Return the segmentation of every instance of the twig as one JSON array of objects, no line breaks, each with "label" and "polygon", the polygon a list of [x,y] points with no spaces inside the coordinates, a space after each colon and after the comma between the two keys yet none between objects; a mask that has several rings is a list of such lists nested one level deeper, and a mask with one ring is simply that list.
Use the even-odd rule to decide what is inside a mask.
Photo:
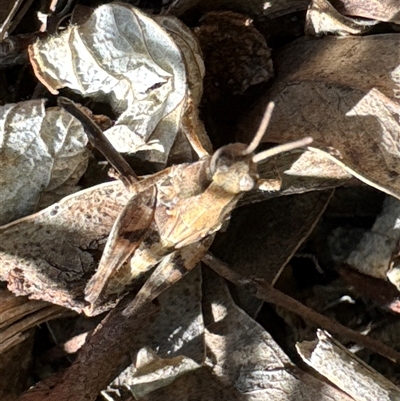
[{"label": "twig", "polygon": [[296,300],[278,290],[273,287],[263,279],[247,278],[233,271],[225,264],[209,253],[203,257],[202,261],[218,274],[229,281],[250,291],[256,297],[266,302],[271,303],[284,308],[300,316],[305,320],[311,322],[318,327],[340,336],[350,341],[360,344],[366,348],[395,362],[400,363],[400,353],[389,347],[379,341],[361,334],[344,326],[339,323],[320,314]]}]

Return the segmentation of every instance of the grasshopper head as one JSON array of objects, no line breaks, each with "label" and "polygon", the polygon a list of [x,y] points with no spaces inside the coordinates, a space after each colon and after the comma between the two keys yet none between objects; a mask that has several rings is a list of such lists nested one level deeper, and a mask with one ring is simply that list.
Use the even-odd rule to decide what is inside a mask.
[{"label": "grasshopper head", "polygon": [[259,128],[253,140],[248,146],[241,143],[232,144],[222,147],[213,154],[210,163],[210,172],[212,177],[212,181],[219,185],[222,189],[231,194],[236,194],[249,191],[257,186],[257,182],[259,177],[257,173],[257,163],[268,158],[278,154],[284,152],[308,145],[312,142],[312,138],[307,137],[300,140],[283,144],[257,154],[253,153],[261,141],[271,117],[274,105],[271,101],[267,108]]},{"label": "grasshopper head", "polygon": [[222,147],[214,153],[210,163],[210,170],[213,182],[214,182],[227,192],[233,194],[238,194],[242,192],[246,192],[252,190],[255,186],[258,180],[257,165],[252,161],[253,155],[251,154],[244,154],[247,148],[247,145],[238,143]]}]

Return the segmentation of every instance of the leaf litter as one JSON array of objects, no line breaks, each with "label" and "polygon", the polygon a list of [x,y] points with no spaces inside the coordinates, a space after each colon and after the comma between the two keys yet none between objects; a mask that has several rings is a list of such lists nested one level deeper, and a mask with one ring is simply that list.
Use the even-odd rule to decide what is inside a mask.
[{"label": "leaf litter", "polygon": [[[27,393],[20,399],[94,399],[110,380],[108,372],[129,349],[132,366],[125,358],[126,370],[113,385],[115,389],[103,394],[106,399],[120,399],[114,395],[129,387],[139,399],[177,398],[182,399],[285,399],[293,397],[332,399],[348,399],[348,395],[306,374],[295,366],[254,317],[262,320],[261,303],[243,294],[252,290],[245,282],[233,300],[221,280],[197,268],[162,295],[136,318],[142,331],[121,319],[119,305],[105,319],[79,353],[76,361],[66,372],[62,382],[43,381],[41,390]],[[313,149],[279,156],[265,163],[263,178],[283,188],[274,193],[257,192],[244,199],[244,203],[258,202],[282,194],[292,194],[337,187],[360,185],[353,176],[385,193],[399,198],[398,166],[398,57],[395,51],[397,34],[340,39],[327,37],[320,40],[298,41],[284,48],[273,61],[277,76],[266,95],[261,97],[237,138],[248,143],[259,113],[268,100],[274,100],[277,106],[264,141],[282,143],[308,134],[314,137]],[[165,164],[177,140],[185,142],[181,129],[193,120],[201,142],[207,146],[204,128],[197,115],[202,89],[202,62],[196,42],[181,22],[164,16],[151,19],[141,12],[128,6],[111,4],[97,9],[85,24],[77,25],[46,41],[36,43],[30,52],[37,75],[54,92],[66,86],[84,95],[110,103],[117,118],[114,147],[128,153],[142,152],[142,158]],[[95,270],[111,227],[130,196],[119,182],[103,184],[69,196],[39,213],[12,222],[1,228],[1,276],[15,293],[49,301],[82,313],[86,306],[83,296],[84,286]],[[263,280],[263,258],[275,266],[267,281],[277,280],[290,293],[293,282],[289,272],[295,270],[290,259],[300,249],[309,247],[312,228],[318,231],[331,195],[322,191],[320,196],[308,193],[297,207],[287,196],[288,204],[266,202],[263,214],[270,215],[264,237],[253,251],[249,248],[249,260],[260,266],[253,272],[234,257],[232,262],[247,277],[256,276]],[[136,87],[130,77],[114,81],[114,86],[125,85],[121,92],[114,94],[104,86],[95,86],[92,78],[102,83],[112,81],[113,73],[107,72],[102,78],[86,64],[104,49],[104,35],[108,28],[114,37],[115,27],[108,21],[110,14],[142,21],[151,37],[161,39],[152,51],[168,48],[174,56],[170,65],[161,72],[159,65],[149,68],[161,73],[152,75],[154,80],[141,80]],[[396,229],[397,211],[389,215],[388,206],[392,202],[395,211],[397,200],[388,198],[380,221],[389,220],[394,224],[372,228],[371,233],[386,238],[387,230],[393,230],[394,236],[383,242],[385,255],[381,262],[395,278],[398,261]],[[90,53],[87,57],[64,60],[55,69],[62,78],[52,76],[53,56],[49,50],[56,42],[69,53],[74,47]],[[68,82],[62,68],[77,60],[82,63],[76,71],[93,74],[87,81]],[[135,91],[144,82],[157,82],[140,93],[155,98],[155,104],[134,102]],[[263,254],[263,241],[282,244],[282,258]],[[245,236],[233,219],[227,235],[235,239]],[[147,111],[141,120],[130,113],[137,105]],[[281,222],[274,223],[288,229],[278,236],[272,223],[280,214]],[[299,3],[299,8],[289,2],[277,14],[305,8]],[[118,299],[113,298],[104,305],[104,310],[112,308]],[[124,330],[135,333],[129,346]],[[301,329],[292,325],[298,339],[302,339]],[[134,64],[140,57],[130,55],[126,58]],[[65,40],[69,37],[75,37],[71,49]],[[101,54],[101,62],[109,60],[108,68],[114,62]],[[322,301],[328,307],[336,295]],[[89,371],[83,362],[91,354]],[[175,155],[182,155],[188,147],[181,147]],[[331,316],[338,319],[334,307],[330,307]],[[257,17],[255,2],[249,9]],[[356,252],[362,252],[365,247],[361,241]],[[158,108],[154,116],[147,112],[153,107]],[[264,13],[273,18],[273,7]],[[284,212],[292,208],[294,218]],[[341,291],[350,292],[342,283]],[[351,320],[348,325],[360,329]],[[178,91],[172,90],[171,78]],[[121,131],[128,137],[117,137]],[[324,36],[326,26],[318,34]],[[190,43],[184,51],[182,43]],[[43,45],[44,53],[36,49]],[[132,128],[131,120],[139,124]],[[229,243],[224,251],[229,255]]]}]

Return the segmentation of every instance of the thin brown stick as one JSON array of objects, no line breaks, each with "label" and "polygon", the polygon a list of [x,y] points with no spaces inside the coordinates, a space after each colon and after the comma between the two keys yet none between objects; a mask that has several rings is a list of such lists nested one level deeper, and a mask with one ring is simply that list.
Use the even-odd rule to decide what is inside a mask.
[{"label": "thin brown stick", "polygon": [[320,314],[309,308],[298,301],[276,289],[262,279],[257,279],[247,278],[233,271],[225,264],[209,253],[203,257],[202,261],[218,274],[229,281],[250,291],[256,297],[266,302],[280,306],[300,316],[305,320],[311,322],[315,325],[337,335],[339,335],[348,340],[359,344],[370,350],[395,362],[400,363],[400,353],[389,347],[379,341],[361,334],[344,326],[339,323]]},{"label": "thin brown stick", "polygon": [[75,103],[69,99],[64,97],[58,97],[58,104],[80,121],[85,131],[92,146],[99,150],[120,175],[119,178],[128,190],[134,183],[138,181],[138,177],[122,156],[120,155],[109,141],[100,128],[90,117],[77,107]]}]

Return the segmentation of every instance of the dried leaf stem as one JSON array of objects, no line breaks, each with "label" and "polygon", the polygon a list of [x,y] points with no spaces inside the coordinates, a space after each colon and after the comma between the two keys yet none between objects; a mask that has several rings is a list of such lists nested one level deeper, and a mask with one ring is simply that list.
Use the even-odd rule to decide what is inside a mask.
[{"label": "dried leaf stem", "polygon": [[203,257],[202,261],[208,266],[225,279],[252,292],[254,296],[266,302],[280,306],[300,316],[305,320],[311,322],[318,327],[345,338],[349,341],[355,342],[374,352],[387,358],[395,362],[400,363],[400,353],[389,347],[379,341],[361,334],[344,326],[339,323],[320,314],[309,308],[298,301],[276,289],[264,280],[260,279],[245,277],[233,271],[225,264],[209,253]]}]

